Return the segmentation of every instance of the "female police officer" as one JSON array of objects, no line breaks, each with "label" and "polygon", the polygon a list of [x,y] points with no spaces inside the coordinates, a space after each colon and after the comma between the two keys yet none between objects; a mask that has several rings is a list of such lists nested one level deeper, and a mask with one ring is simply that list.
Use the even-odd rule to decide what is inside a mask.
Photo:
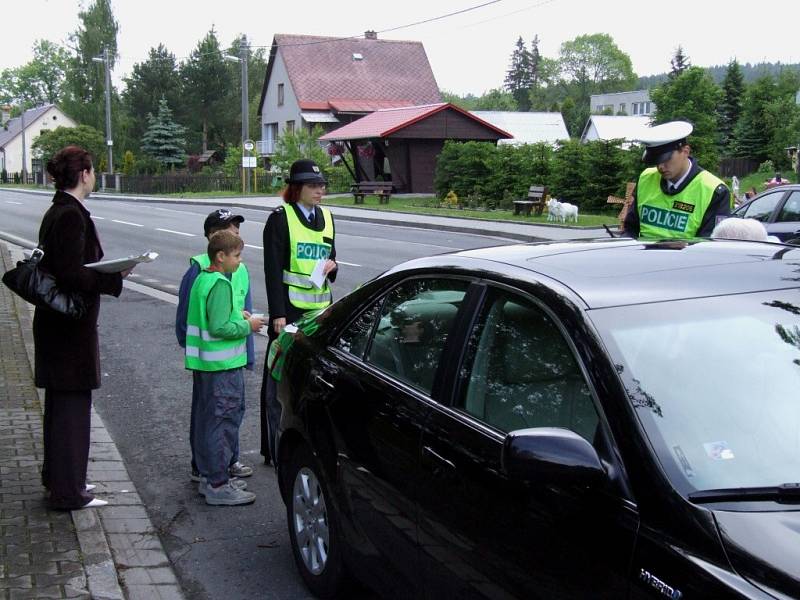
[{"label": "female police officer", "polygon": [[[264,264],[269,313],[268,335],[270,344],[288,323],[295,321],[308,311],[324,308],[331,303],[332,297],[329,282],[334,281],[337,273],[334,224],[330,211],[320,205],[326,186],[326,181],[319,168],[312,160],[297,160],[292,164],[283,197],[285,204],[275,209],[267,220],[263,234]],[[261,453],[269,464],[280,409],[274,397],[275,386],[268,372],[266,359],[261,394]],[[310,277],[318,264],[326,278],[318,287]]]}]

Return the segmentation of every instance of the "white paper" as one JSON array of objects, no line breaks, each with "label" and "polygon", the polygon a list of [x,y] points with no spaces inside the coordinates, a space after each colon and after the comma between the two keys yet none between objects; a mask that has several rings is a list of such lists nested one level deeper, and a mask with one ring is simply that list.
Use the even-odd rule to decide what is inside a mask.
[{"label": "white paper", "polygon": [[85,266],[101,272],[110,273],[120,272],[133,267],[140,263],[151,262],[158,257],[158,253],[151,251],[147,251],[137,256],[134,255],[127,257],[86,264]]},{"label": "white paper", "polygon": [[317,262],[309,278],[316,288],[320,288],[322,287],[327,277],[324,273],[324,268],[327,259],[321,259],[317,261]]}]

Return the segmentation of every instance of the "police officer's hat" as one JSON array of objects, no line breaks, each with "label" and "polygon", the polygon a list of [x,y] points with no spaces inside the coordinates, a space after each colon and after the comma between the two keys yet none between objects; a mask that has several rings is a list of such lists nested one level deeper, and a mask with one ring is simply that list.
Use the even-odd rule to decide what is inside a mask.
[{"label": "police officer's hat", "polygon": [[317,183],[326,184],[327,182],[320,169],[314,161],[306,159],[296,160],[291,166],[289,178],[285,182],[295,184],[308,184]]},{"label": "police officer's hat", "polygon": [[655,166],[668,160],[674,151],[687,144],[687,138],[693,130],[692,124],[685,121],[674,121],[648,128],[647,132],[637,140],[646,146],[642,159],[647,166]]}]

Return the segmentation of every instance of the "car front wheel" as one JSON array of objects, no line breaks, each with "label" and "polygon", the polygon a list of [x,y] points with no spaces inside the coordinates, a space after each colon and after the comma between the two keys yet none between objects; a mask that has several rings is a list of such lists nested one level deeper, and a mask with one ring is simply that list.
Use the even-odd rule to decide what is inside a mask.
[{"label": "car front wheel", "polygon": [[346,582],[338,524],[334,510],[329,501],[330,497],[316,460],[306,447],[300,447],[296,451],[287,474],[291,483],[289,500],[286,504],[290,539],[296,564],[305,583],[315,596],[326,599],[340,597]]}]

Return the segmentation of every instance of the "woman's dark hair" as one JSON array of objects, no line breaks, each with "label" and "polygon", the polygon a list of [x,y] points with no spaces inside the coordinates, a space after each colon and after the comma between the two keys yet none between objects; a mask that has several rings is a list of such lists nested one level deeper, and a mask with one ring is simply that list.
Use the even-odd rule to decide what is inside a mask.
[{"label": "woman's dark hair", "polygon": [[289,183],[285,189],[283,190],[282,195],[284,201],[291,204],[296,203],[300,199],[303,185],[305,185],[301,183]]},{"label": "woman's dark hair", "polygon": [[53,179],[55,184],[56,189],[61,190],[71,189],[77,186],[81,172],[92,169],[92,162],[91,155],[84,149],[74,145],[70,145],[65,147],[56,153],[47,163],[47,171]]}]

